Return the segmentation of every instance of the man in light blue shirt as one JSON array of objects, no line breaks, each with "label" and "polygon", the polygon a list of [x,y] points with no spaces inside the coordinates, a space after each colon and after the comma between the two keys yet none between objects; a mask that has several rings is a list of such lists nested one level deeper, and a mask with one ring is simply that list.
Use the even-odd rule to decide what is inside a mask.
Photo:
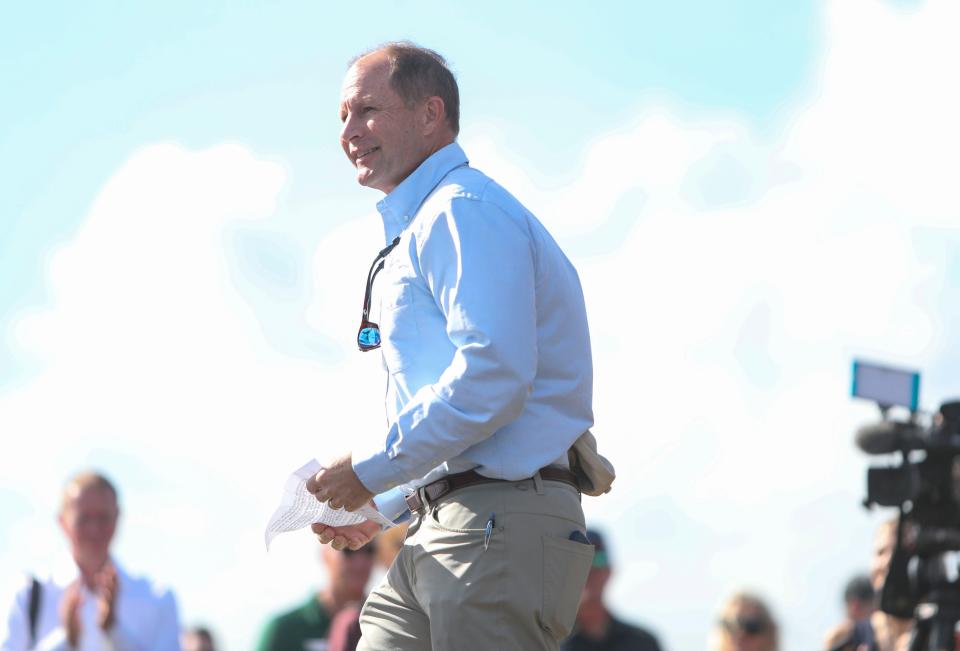
[{"label": "man in light blue shirt", "polygon": [[[369,274],[358,344],[362,350],[381,349],[389,378],[387,401],[389,428],[379,445],[331,462],[307,484],[319,500],[354,510],[374,498],[376,506],[394,520],[414,516],[405,545],[383,583],[369,598],[361,616],[362,649],[554,649],[570,628],[594,548],[586,543],[578,483],[568,468],[568,449],[592,424],[592,362],[583,296],[577,273],[542,224],[502,187],[472,167],[455,139],[459,130],[459,98],[456,82],[439,54],[407,43],[393,43],[357,58],[344,81],[340,111],[342,148],[356,168],[358,182],[387,194],[378,204],[388,245],[377,256]],[[350,527],[313,526],[320,541],[338,548],[363,546],[380,530],[369,522]],[[379,325],[370,320],[369,307],[374,279],[380,299]]]}]

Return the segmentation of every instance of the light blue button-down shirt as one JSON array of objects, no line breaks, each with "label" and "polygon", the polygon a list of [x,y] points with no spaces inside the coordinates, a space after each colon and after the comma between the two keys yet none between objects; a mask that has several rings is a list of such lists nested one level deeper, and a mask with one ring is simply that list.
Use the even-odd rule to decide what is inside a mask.
[{"label": "light blue button-down shirt", "polygon": [[353,466],[361,482],[376,495],[379,508],[392,519],[406,511],[403,493],[444,475],[472,469],[488,477],[522,479],[551,464],[566,465],[566,453],[577,437],[592,425],[592,360],[583,294],[576,271],[541,223],[502,187],[471,166],[460,146],[454,142],[433,154],[378,204],[388,241],[401,237],[376,281],[381,307],[382,354],[389,376],[386,400],[389,429],[383,442],[371,450],[354,450]]}]

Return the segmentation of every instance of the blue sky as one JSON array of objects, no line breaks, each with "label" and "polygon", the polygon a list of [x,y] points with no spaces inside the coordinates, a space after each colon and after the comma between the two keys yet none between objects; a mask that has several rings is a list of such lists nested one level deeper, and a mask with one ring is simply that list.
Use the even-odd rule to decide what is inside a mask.
[{"label": "blue sky", "polygon": [[[335,103],[345,62],[360,49],[399,36],[426,43],[445,53],[464,80],[464,121],[497,120],[505,137],[529,155],[533,174],[557,184],[569,178],[592,135],[626,119],[651,93],[670,98],[681,111],[735,112],[758,130],[768,131],[781,121],[785,106],[806,94],[817,55],[819,7],[809,2],[780,6],[755,0],[727,3],[624,3],[601,12],[576,2],[544,9],[497,2],[484,12],[451,10],[449,3],[380,3],[356,17],[356,9],[304,3],[185,3],[143,8],[114,3],[63,4],[55,11],[26,4],[9,10],[3,26],[3,85],[11,91],[0,109],[0,138],[8,189],[1,200],[0,271],[19,280],[0,287],[0,315],[7,324],[11,309],[44,301],[43,258],[51,242],[65,241],[79,227],[98,189],[136,146],[160,140],[173,140],[197,149],[225,141],[239,141],[264,154],[281,156],[296,173],[287,196],[289,210],[320,231],[342,219],[335,207],[342,193],[352,193],[330,138],[335,130]],[[21,375],[28,360],[14,359],[5,347],[0,383]],[[298,214],[317,204],[329,209],[323,218]],[[360,30],[346,27],[359,20],[367,23]]]},{"label": "blue sky", "polygon": [[[379,362],[350,350],[362,275],[381,239],[372,192],[357,187],[336,140],[338,87],[350,56],[380,41],[406,37],[443,52],[459,76],[463,101],[461,140],[472,160],[532,207],[569,253],[584,280],[596,361],[596,433],[623,472],[613,494],[585,504],[589,518],[609,531],[618,570],[612,592],[618,611],[653,626],[671,649],[702,648],[717,605],[732,589],[750,585],[766,593],[785,620],[785,650],[809,648],[839,615],[837,592],[850,571],[865,567],[876,515],[859,509],[866,460],[851,447],[852,430],[874,411],[847,398],[849,362],[857,354],[921,369],[924,408],[959,392],[954,324],[960,289],[958,211],[951,178],[960,141],[958,95],[947,82],[958,47],[948,28],[959,17],[950,2],[685,2],[609,6],[496,3],[469,12],[444,3],[384,2],[349,8],[306,3],[173,3],[147,8],[111,3],[6,9],[0,25],[0,162],[6,183],[0,202],[0,426],[24,442],[0,464],[0,567],[36,568],[61,546],[52,522],[60,476],[93,464],[119,479],[128,505],[117,552],[127,564],[169,581],[179,591],[185,622],[209,621],[230,649],[248,646],[264,618],[324,581],[310,537],[286,534],[265,555],[259,543],[287,473],[357,437],[377,437],[383,424]],[[243,590],[242,604],[222,597]]]}]

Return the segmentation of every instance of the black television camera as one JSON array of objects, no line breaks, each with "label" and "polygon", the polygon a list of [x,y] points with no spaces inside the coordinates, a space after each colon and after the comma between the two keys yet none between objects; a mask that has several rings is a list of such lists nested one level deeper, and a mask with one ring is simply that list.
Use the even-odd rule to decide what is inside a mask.
[{"label": "black television camera", "polygon": [[[896,454],[897,465],[868,468],[866,506],[890,506],[899,509],[896,543],[880,598],[880,610],[897,617],[915,619],[909,649],[954,650],[954,632],[960,617],[960,493],[960,402],[944,402],[935,415],[918,412],[919,373],[854,361],[852,395],[876,401],[883,418],[880,423],[861,427],[856,434],[857,445],[867,454]],[[908,409],[908,418],[895,421],[890,414],[896,407]]]}]

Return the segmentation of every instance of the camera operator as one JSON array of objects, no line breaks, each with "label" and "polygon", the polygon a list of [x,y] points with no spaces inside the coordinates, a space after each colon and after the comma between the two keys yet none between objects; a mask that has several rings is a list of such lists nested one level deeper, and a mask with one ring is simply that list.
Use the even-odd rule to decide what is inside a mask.
[{"label": "camera operator", "polygon": [[[847,638],[839,633],[828,640],[834,649],[868,649],[922,651],[953,651],[958,648],[956,631],[960,616],[960,498],[960,400],[942,402],[936,414],[919,411],[920,373],[854,359],[851,396],[872,400],[881,411],[882,421],[860,427],[854,437],[858,448],[870,455],[884,455],[896,463],[868,468],[865,506],[896,507],[900,518],[880,526],[873,566],[874,583],[880,594],[878,609],[867,624],[853,626]],[[910,414],[906,420],[892,417],[905,409]]]},{"label": "camera operator", "polygon": [[[869,618],[859,622],[849,621],[839,625],[829,632],[825,641],[824,649],[832,651],[907,651],[913,620],[898,618],[876,609]],[[870,570],[870,578],[874,593],[879,599],[897,540],[898,518],[893,518],[882,523],[877,530]],[[908,528],[906,537],[910,537]]]}]

